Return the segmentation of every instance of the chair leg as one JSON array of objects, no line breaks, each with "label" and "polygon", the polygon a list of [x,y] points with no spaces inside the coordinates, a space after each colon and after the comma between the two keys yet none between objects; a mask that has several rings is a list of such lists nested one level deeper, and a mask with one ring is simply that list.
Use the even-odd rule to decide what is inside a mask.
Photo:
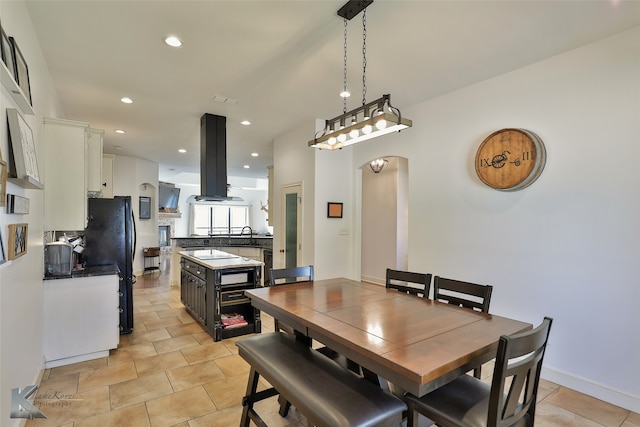
[{"label": "chair leg", "polygon": [[249,413],[253,411],[253,405],[254,401],[253,398],[256,392],[259,378],[259,375],[256,370],[252,368],[250,372],[249,378],[245,395],[246,396],[243,400],[243,409],[240,423],[240,427],[249,427],[250,419]]},{"label": "chair leg", "polygon": [[280,395],[278,399],[280,406],[279,415],[280,413],[281,417],[286,417],[288,414],[291,404],[290,402]]},{"label": "chair leg", "polygon": [[474,376],[475,378],[480,379],[481,379],[481,365],[473,370]]}]

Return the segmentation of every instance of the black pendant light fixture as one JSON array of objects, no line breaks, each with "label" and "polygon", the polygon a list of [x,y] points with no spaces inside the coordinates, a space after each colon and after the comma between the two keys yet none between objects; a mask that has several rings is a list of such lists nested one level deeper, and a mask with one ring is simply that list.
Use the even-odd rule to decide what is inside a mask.
[{"label": "black pendant light fixture", "polygon": [[[374,101],[366,103],[366,7],[371,4],[373,0],[360,1],[350,0],[336,13],[343,18],[345,24],[344,35],[344,90],[342,94],[343,100],[343,114],[325,121],[325,127],[307,144],[311,147],[322,149],[335,150],[363,141],[407,128],[412,126],[412,121],[402,117],[400,110],[392,106],[390,94],[386,94]],[[349,96],[346,85],[347,79],[347,22],[360,13],[363,12],[363,77],[362,106],[349,111],[346,110],[346,97]]]}]

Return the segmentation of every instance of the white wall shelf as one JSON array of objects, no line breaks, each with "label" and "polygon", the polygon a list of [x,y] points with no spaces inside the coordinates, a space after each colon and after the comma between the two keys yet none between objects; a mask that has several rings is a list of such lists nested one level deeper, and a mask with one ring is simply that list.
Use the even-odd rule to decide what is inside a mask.
[{"label": "white wall shelf", "polygon": [[23,92],[16,82],[5,64],[0,60],[0,81],[7,90],[18,106],[23,114],[34,115],[34,111],[32,107],[29,103]]}]

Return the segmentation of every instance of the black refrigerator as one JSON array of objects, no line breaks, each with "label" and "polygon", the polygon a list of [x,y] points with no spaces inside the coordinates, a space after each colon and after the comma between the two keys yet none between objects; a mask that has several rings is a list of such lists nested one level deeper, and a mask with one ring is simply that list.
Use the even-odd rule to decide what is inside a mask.
[{"label": "black refrigerator", "polygon": [[133,273],[133,263],[136,247],[136,239],[135,220],[133,216],[131,200],[131,196],[117,196],[112,199],[108,198],[88,198],[88,221],[84,236],[85,242],[85,249],[82,254],[85,267],[101,266],[116,263],[120,271],[120,287],[119,291],[120,299],[120,334],[127,334],[133,332],[133,284],[135,280]]}]

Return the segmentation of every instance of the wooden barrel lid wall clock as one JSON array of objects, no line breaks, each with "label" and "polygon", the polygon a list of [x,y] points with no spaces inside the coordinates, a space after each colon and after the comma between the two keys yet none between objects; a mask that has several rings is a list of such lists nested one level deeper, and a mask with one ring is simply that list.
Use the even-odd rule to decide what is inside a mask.
[{"label": "wooden barrel lid wall clock", "polygon": [[525,188],[533,183],[541,174],[546,162],[546,151],[542,140],[534,133],[525,129],[507,128],[493,133],[484,140],[477,151],[475,165],[477,174],[481,181],[492,188],[503,191],[516,191]]}]

